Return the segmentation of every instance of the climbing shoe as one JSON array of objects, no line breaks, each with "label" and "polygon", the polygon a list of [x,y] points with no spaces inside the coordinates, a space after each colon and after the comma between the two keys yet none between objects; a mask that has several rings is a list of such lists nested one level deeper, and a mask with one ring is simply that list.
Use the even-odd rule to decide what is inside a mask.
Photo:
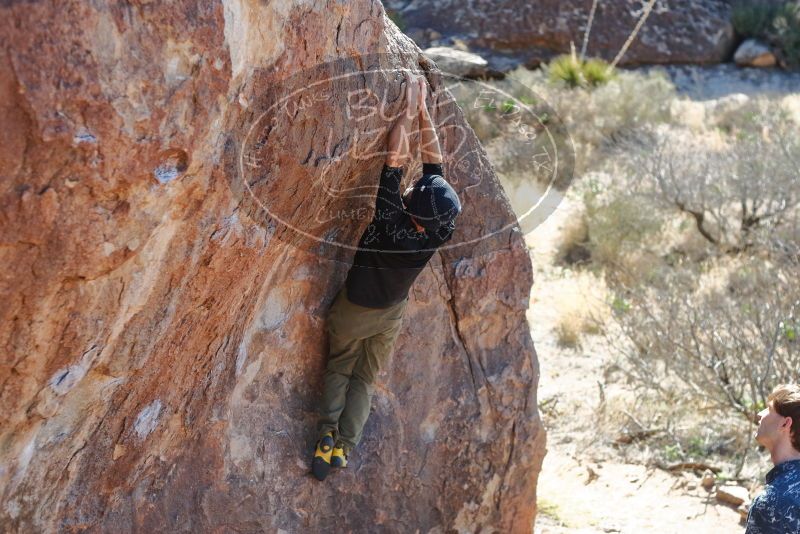
[{"label": "climbing shoe", "polygon": [[332,453],[330,462],[331,466],[335,467],[344,468],[347,466],[347,456],[341,443],[337,442],[334,446]]},{"label": "climbing shoe", "polygon": [[321,481],[325,479],[329,472],[331,464],[331,459],[334,443],[333,432],[329,430],[321,439],[317,441],[314,456],[312,463],[312,472],[315,477]]}]

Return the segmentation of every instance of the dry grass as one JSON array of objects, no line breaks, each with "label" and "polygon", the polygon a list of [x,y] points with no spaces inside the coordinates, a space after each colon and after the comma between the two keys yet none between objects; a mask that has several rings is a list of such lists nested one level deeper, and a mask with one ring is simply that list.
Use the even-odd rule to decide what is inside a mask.
[{"label": "dry grass", "polygon": [[603,333],[609,316],[608,292],[603,280],[589,272],[576,271],[570,273],[570,277],[564,278],[558,301],[553,303],[558,317],[554,328],[554,332],[558,346],[568,349],[576,349],[581,347],[583,337],[589,335],[597,335]]},{"label": "dry grass", "polygon": [[555,332],[558,345],[562,348],[576,349],[580,347],[580,334],[582,327],[582,317],[576,314],[572,313],[561,317],[556,327]]},{"label": "dry grass", "polygon": [[[575,176],[598,169],[610,154],[610,148],[621,138],[634,135],[641,126],[670,122],[671,118],[670,106],[675,97],[675,89],[666,74],[655,69],[646,73],[626,71],[620,71],[600,87],[564,89],[552,84],[545,69],[530,70],[521,67],[508,74],[509,79],[483,82],[511,96],[508,102],[518,102],[528,106],[542,117],[549,114],[541,105],[542,100],[554,110],[565,126],[575,147]],[[481,106],[478,95],[487,90],[484,84],[456,84],[450,87],[467,120],[484,146],[491,146],[493,140],[498,139],[509,147],[491,154],[492,162],[501,175],[520,166],[524,168],[532,167],[516,159],[517,148],[513,146],[515,137],[508,127],[509,121],[502,119],[504,102],[497,106]],[[529,148],[525,147],[525,154],[536,153]]]},{"label": "dry grass", "polygon": [[654,69],[647,73],[624,71],[618,71],[616,76],[602,86],[589,89],[578,88],[570,90],[559,89],[548,82],[546,72],[518,69],[509,74],[511,78],[529,87],[552,106],[569,130],[576,152],[576,175],[599,169],[611,153],[611,149],[619,139],[635,135],[641,126],[668,123],[671,119],[670,105],[675,98],[675,88],[664,73]]},{"label": "dry grass", "polygon": [[587,221],[583,213],[570,219],[565,226],[562,232],[561,239],[556,252],[556,261],[568,265],[578,265],[586,263],[591,259],[591,253],[589,247],[589,231]]},{"label": "dry grass", "polygon": [[682,462],[706,463],[721,468],[726,476],[741,476],[745,478],[757,476],[768,458],[759,456],[753,449],[752,434],[756,428],[738,417],[724,414],[696,400],[689,402],[684,398],[677,396],[669,402],[640,390],[631,390],[607,384],[607,395],[604,402],[594,414],[594,433],[586,439],[585,445],[599,455],[619,456],[630,462],[646,465],[666,466]]}]

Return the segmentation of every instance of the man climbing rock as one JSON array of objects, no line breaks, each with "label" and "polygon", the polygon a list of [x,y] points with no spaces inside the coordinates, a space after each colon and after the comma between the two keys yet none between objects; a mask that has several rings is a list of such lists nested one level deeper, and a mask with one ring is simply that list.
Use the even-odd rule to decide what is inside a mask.
[{"label": "man climbing rock", "polygon": [[[324,388],[319,406],[318,437],[312,462],[312,472],[317,479],[324,480],[331,467],[346,467],[349,453],[359,442],[370,411],[374,379],[392,352],[408,301],[408,292],[413,282],[439,247],[452,237],[455,220],[462,209],[457,193],[443,178],[442,159],[437,133],[426,106],[427,83],[424,77],[405,74],[405,109],[389,133],[386,159],[381,173],[374,217],[362,235],[345,283],[338,293],[328,313],[329,355],[324,376]],[[419,122],[422,176],[400,196],[400,187],[404,165],[411,155],[410,136],[416,118]]]}]

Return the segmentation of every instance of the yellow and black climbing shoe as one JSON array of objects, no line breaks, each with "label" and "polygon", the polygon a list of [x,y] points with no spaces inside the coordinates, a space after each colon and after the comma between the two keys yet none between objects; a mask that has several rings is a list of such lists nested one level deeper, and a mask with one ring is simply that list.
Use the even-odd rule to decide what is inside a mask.
[{"label": "yellow and black climbing shoe", "polygon": [[316,448],[312,464],[312,471],[314,476],[321,481],[325,479],[329,472],[331,464],[331,459],[334,443],[333,432],[329,430],[316,444]]},{"label": "yellow and black climbing shoe", "polygon": [[334,446],[332,453],[330,462],[333,467],[345,468],[347,465],[347,456],[341,443],[337,442]]}]

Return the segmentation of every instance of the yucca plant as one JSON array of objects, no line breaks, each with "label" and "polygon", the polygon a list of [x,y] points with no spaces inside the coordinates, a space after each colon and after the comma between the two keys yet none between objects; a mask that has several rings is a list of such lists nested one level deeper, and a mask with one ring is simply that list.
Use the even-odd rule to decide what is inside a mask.
[{"label": "yucca plant", "polygon": [[594,58],[584,62],[582,66],[584,78],[585,78],[587,83],[592,86],[598,86],[606,83],[614,77],[614,70],[609,68],[609,64],[605,61],[601,59]]},{"label": "yucca plant", "polygon": [[546,67],[550,81],[554,83],[561,83],[571,88],[582,87],[595,87],[606,83],[614,77],[614,69],[604,60],[597,58],[585,60],[578,58],[573,47],[570,54],[566,54],[555,57]]},{"label": "yucca plant", "polygon": [[582,70],[580,64],[574,56],[567,54],[555,57],[547,66],[547,70],[550,81],[554,83],[563,83],[572,88],[578,87],[582,85]]}]

